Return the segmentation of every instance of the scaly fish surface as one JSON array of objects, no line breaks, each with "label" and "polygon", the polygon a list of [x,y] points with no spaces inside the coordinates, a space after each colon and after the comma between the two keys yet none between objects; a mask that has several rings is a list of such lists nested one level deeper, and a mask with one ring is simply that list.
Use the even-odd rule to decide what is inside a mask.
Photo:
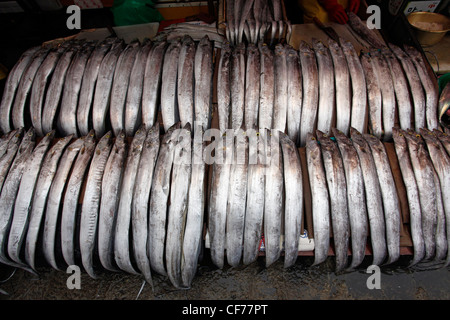
[{"label": "scaly fish surface", "polygon": [[272,127],[273,116],[274,96],[274,83],[275,79],[274,68],[274,54],[267,44],[261,41],[260,41],[258,45],[260,53],[261,72],[259,82],[260,80],[259,112],[258,121],[259,129],[271,129]]},{"label": "scaly fish surface", "polygon": [[274,67],[275,83],[273,114],[273,125],[271,129],[277,130],[281,132],[285,132],[287,119],[287,108],[288,102],[287,87],[288,87],[287,78],[286,48],[281,44],[276,44],[274,52]]},{"label": "scaly fish surface", "polygon": [[229,41],[221,48],[220,54],[218,71],[217,80],[217,97],[219,125],[219,129],[222,133],[229,129],[230,117],[231,106],[230,71],[230,59],[232,50]]},{"label": "scaly fish surface", "polygon": [[231,85],[230,83],[231,95],[231,127],[234,131],[238,131],[242,126],[244,122],[245,82],[245,45],[241,43],[234,47],[231,56],[231,66],[230,77]]},{"label": "scaly fish surface", "polygon": [[287,114],[287,132],[290,139],[296,144],[298,141],[301,118],[303,93],[302,90],[302,76],[299,56],[297,51],[288,45],[286,58],[287,62],[287,72],[288,82],[287,93],[288,97]]},{"label": "scaly fish surface", "polygon": [[194,98],[195,94],[194,89],[194,66],[196,50],[196,46],[191,37],[186,35],[182,40],[178,63],[177,92],[177,96],[179,115],[180,120],[183,127],[188,123],[192,126],[194,123]]},{"label": "scaly fish surface", "polygon": [[209,129],[211,120],[212,98],[212,92],[213,60],[213,48],[212,44],[207,35],[200,40],[197,46],[197,49],[195,54],[194,71],[195,90],[194,103],[195,124],[194,128],[198,125],[202,126],[204,131],[205,130]]},{"label": "scaly fish surface", "polygon": [[181,43],[179,39],[171,43],[170,43],[165,54],[162,72],[161,95],[161,112],[164,131],[167,132],[178,120],[179,116],[177,108],[177,96],[176,92],[177,86],[177,74],[179,55],[181,47]]},{"label": "scaly fish surface", "polygon": [[10,132],[13,134],[6,144],[6,148],[3,154],[0,159],[0,191],[2,187],[8,173],[11,165],[15,157],[20,145],[24,131],[23,127]]},{"label": "scaly fish surface", "polygon": [[348,19],[348,23],[352,29],[372,46],[378,49],[380,49],[386,46],[382,40],[376,35],[374,30],[369,29],[366,23],[365,23],[360,19],[358,15],[352,12],[347,12]]},{"label": "scaly fish surface", "polygon": [[244,114],[245,122],[245,126],[246,130],[256,129],[258,124],[258,120],[260,87],[260,82],[259,80],[261,71],[260,54],[258,48],[255,44],[250,43],[247,47],[246,56],[247,56],[246,67],[245,94],[245,110]]}]

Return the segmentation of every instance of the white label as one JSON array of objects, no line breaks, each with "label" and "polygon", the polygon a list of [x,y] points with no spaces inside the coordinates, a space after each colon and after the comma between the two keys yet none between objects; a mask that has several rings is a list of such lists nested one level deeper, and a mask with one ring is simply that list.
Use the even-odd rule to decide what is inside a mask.
[{"label": "white label", "polygon": [[413,12],[434,12],[437,7],[441,1],[412,1],[407,4],[407,5],[404,10],[404,15],[408,15]]}]

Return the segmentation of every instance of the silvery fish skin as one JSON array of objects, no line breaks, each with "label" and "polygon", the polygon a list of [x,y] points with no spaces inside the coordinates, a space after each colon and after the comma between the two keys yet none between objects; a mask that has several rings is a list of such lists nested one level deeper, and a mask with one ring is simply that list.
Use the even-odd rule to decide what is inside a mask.
[{"label": "silvery fish skin", "polygon": [[274,103],[273,124],[272,128],[281,132],[285,131],[287,119],[287,106],[288,102],[287,89],[288,86],[287,81],[287,73],[286,52],[286,48],[281,44],[276,44],[274,52],[274,68],[275,80]]},{"label": "silvery fish skin", "polygon": [[258,119],[260,87],[260,83],[259,79],[261,70],[260,56],[258,48],[255,44],[249,43],[247,46],[246,56],[247,54],[246,69],[245,96],[245,104],[244,121],[246,130],[256,129],[258,124]]},{"label": "silvery fish skin", "polygon": [[225,237],[227,210],[227,203],[231,170],[231,166],[233,155],[234,135],[229,136],[225,135],[219,140],[217,148],[218,152],[216,158],[218,159],[213,165],[213,169],[208,209],[208,228],[210,240],[210,251],[212,261],[218,268],[222,269],[224,264],[224,254],[226,238]]},{"label": "silvery fish skin", "polygon": [[213,48],[212,44],[207,35],[200,40],[198,44],[195,56],[194,76],[195,86],[195,96],[194,100],[195,110],[195,119],[196,125],[202,125],[204,131],[210,128],[212,101],[212,88],[213,66]]},{"label": "silvery fish skin", "polygon": [[147,135],[147,131],[143,125],[136,132],[132,140],[126,162],[120,192],[119,201],[117,209],[117,216],[114,240],[114,258],[119,268],[124,271],[133,274],[138,274],[131,262],[131,257],[129,241],[129,236],[131,223],[131,219],[133,192],[135,185],[137,170],[141,156],[144,142]]},{"label": "silvery fish skin", "polygon": [[[450,160],[449,156],[446,152],[441,143],[434,133],[429,130],[425,129],[420,130],[422,136],[426,142],[429,153],[431,159],[439,180],[442,197],[443,206],[445,215],[446,229],[447,233],[446,238],[447,242],[450,241],[450,195],[448,191],[450,183],[450,178],[448,169],[450,166]],[[445,265],[447,266],[450,262],[450,251],[447,251],[447,255],[446,261]],[[447,243],[447,250],[450,247],[450,243]]]},{"label": "silvery fish skin", "polygon": [[92,128],[89,122],[89,118],[92,113],[92,105],[94,98],[94,90],[95,90],[100,68],[102,64],[103,59],[111,47],[111,44],[105,41],[98,44],[94,49],[86,64],[85,72],[84,72],[81,85],[77,111],[77,125],[80,135],[83,136],[87,135]]},{"label": "silvery fish skin", "polygon": [[174,157],[171,181],[170,200],[170,204],[168,208],[167,221],[167,230],[165,246],[165,259],[168,277],[172,284],[177,288],[182,288],[181,269],[183,237],[185,226],[186,216],[188,208],[188,200],[191,177],[191,128],[189,123],[180,131],[174,150]]},{"label": "silvery fish skin", "polygon": [[287,130],[289,138],[296,144],[299,136],[300,123],[301,119],[302,105],[303,94],[302,89],[302,74],[298,52],[292,47],[288,46],[286,60],[287,58],[287,72],[288,84],[287,93],[288,97],[287,114]]},{"label": "silvery fish skin", "polygon": [[433,82],[430,76],[426,67],[425,62],[422,57],[420,52],[415,48],[411,46],[404,45],[404,51],[410,56],[419,76],[421,82],[425,91],[426,101],[426,125],[429,130],[439,129],[437,110],[438,106],[439,93],[438,88]]},{"label": "silvery fish skin", "polygon": [[25,72],[28,66],[32,60],[34,55],[40,48],[39,46],[35,46],[25,51],[21,56],[14,66],[10,71],[5,83],[3,95],[0,105],[0,128],[3,133],[9,133],[12,129],[10,121],[11,121],[11,109],[13,105],[14,98],[21,79]]},{"label": "silvery fish skin", "polygon": [[264,210],[265,178],[265,169],[266,157],[264,141],[260,133],[253,130],[249,131],[247,130],[249,137],[249,161],[248,170],[247,195],[246,213],[245,214],[243,250],[243,264],[247,265],[253,262],[257,259],[259,251],[259,246],[261,239],[261,235],[263,223]]},{"label": "silvery fish skin", "polygon": [[122,130],[116,138],[113,146],[107,161],[102,179],[101,195],[98,226],[98,246],[99,258],[102,266],[106,269],[112,271],[117,271],[117,268],[114,264],[114,246],[115,230],[121,185],[123,177],[123,173],[125,166],[128,148],[125,138],[125,134]]},{"label": "silvery fish skin", "polygon": [[24,132],[24,128],[20,128],[12,131],[13,135],[8,141],[5,152],[0,159],[0,191],[2,187],[8,173],[11,165],[15,157],[22,139],[22,136]]},{"label": "silvery fish skin", "polygon": [[[23,130],[22,128],[20,129],[16,129],[12,130],[6,134],[0,137],[0,159],[1,159],[3,155],[7,153],[8,147],[8,145],[10,142],[19,131],[19,130]],[[1,191],[1,187],[0,189]]]},{"label": "silvery fish skin", "polygon": [[113,44],[109,52],[106,54],[101,63],[95,87],[95,91],[93,99],[92,112],[92,124],[97,136],[103,136],[105,133],[107,115],[109,111],[111,92],[116,66],[124,45],[122,39]]},{"label": "silvery fish skin", "polygon": [[245,23],[250,13],[254,0],[250,0],[248,1],[244,1],[244,2],[239,13],[240,18],[238,28],[237,39],[237,43],[241,43],[242,41],[244,31]]},{"label": "silvery fish skin", "polygon": [[407,80],[403,72],[402,67],[397,59],[389,48],[385,48],[381,51],[387,62],[391,71],[392,77],[395,81],[394,82],[394,89],[398,108],[400,127],[405,130],[411,128],[412,118],[413,113],[412,108],[411,100],[410,99]]},{"label": "silvery fish skin", "polygon": [[237,132],[242,126],[244,122],[245,76],[245,45],[241,43],[234,47],[231,56],[231,66],[230,77],[231,85],[230,83],[231,95],[231,128]]},{"label": "silvery fish skin", "polygon": [[382,40],[374,33],[374,30],[369,29],[365,23],[360,19],[358,15],[352,12],[347,12],[348,18],[349,18],[348,23],[354,31],[370,44],[370,45],[376,47],[374,48],[380,49],[386,46]]},{"label": "silvery fish skin", "polygon": [[330,200],[327,185],[325,169],[324,169],[321,157],[321,151],[316,139],[311,133],[308,133],[306,140],[306,155],[309,180],[312,196],[312,213],[314,229],[314,255],[315,257],[313,265],[317,265],[325,261],[327,257],[330,243],[330,219],[329,215],[330,211]]},{"label": "silvery fish skin", "polygon": [[300,44],[299,52],[302,70],[303,88],[303,96],[301,120],[299,138],[299,146],[303,148],[306,144],[306,138],[307,134],[313,132],[316,121],[317,108],[318,108],[319,85],[317,65],[315,55],[311,48],[306,42],[302,41]]},{"label": "silvery fish skin", "polygon": [[274,83],[275,79],[274,68],[274,54],[267,44],[261,41],[260,41],[258,45],[260,52],[261,71],[260,80],[260,91],[259,112],[258,123],[260,129],[272,129],[273,114],[274,94]]},{"label": "silvery fish skin", "polygon": [[165,54],[162,72],[161,93],[161,110],[162,120],[164,127],[164,131],[167,132],[178,120],[177,96],[176,92],[177,86],[177,76],[178,62],[181,45],[180,39],[170,43]]},{"label": "silvery fish skin", "polygon": [[414,117],[414,127],[416,132],[418,132],[420,128],[424,128],[426,124],[425,114],[426,104],[426,100],[424,91],[421,83],[420,78],[414,65],[411,58],[399,47],[391,43],[390,42],[389,46],[394,54],[397,58],[401,64],[404,71],[410,87],[410,91],[412,98],[412,105]]},{"label": "silvery fish skin", "polygon": [[351,91],[350,76],[345,56],[341,48],[337,42],[329,38],[328,41],[328,47],[332,58],[334,70],[334,78],[336,101],[336,128],[348,136],[350,126],[351,108],[351,100],[350,93]]},{"label": "silvery fish skin", "polygon": [[164,264],[164,254],[166,231],[166,225],[169,195],[171,186],[170,184],[171,174],[174,158],[174,150],[176,142],[178,138],[180,126],[180,122],[176,122],[164,135],[162,140],[158,157],[155,166],[151,190],[149,207],[148,252],[152,269],[163,276],[167,274]]},{"label": "silvery fish skin", "polygon": [[89,134],[84,139],[84,143],[73,165],[73,167],[67,182],[67,186],[62,203],[61,222],[61,249],[64,259],[69,266],[75,264],[75,235],[77,231],[77,213],[79,206],[79,199],[81,191],[81,187],[84,181],[85,173],[88,171],[89,165],[92,159],[96,145],[95,134],[92,129]]},{"label": "silvery fish skin", "polygon": [[232,44],[234,44],[235,36],[234,19],[234,1],[227,3],[226,8],[226,21],[227,19],[226,26],[226,32],[227,40]]},{"label": "silvery fish skin", "polygon": [[[205,209],[205,202],[206,186],[205,182],[206,172],[206,165],[203,157],[203,153],[206,144],[202,140],[203,135],[196,135],[193,140],[194,143],[191,162],[192,166],[191,179],[189,190],[188,207],[187,212],[186,223],[183,238],[181,265],[181,271],[182,283],[184,287],[190,287],[197,270],[197,264],[200,252],[203,226],[203,220]],[[201,132],[200,129],[195,132]]]},{"label": "silvery fish skin", "polygon": [[411,234],[413,245],[414,255],[410,265],[411,266],[415,265],[423,259],[425,255],[425,250],[421,218],[422,220],[422,215],[419,197],[419,191],[408,150],[408,147],[404,131],[399,128],[395,127],[393,129],[393,135],[394,145],[403,180],[405,185],[408,203],[410,218]]},{"label": "silvery fish skin", "polygon": [[448,152],[446,153],[450,155],[450,135],[449,137],[448,133],[445,133],[437,129],[434,129],[433,132],[439,140],[444,148],[444,149]]},{"label": "silvery fish skin", "polygon": [[239,41],[239,30],[240,20],[243,4],[243,0],[236,0],[234,4],[234,16],[233,14],[234,20],[234,28],[235,44],[238,45],[242,43],[242,42]]},{"label": "silvery fish skin", "polygon": [[378,84],[380,88],[381,92],[382,100],[382,124],[384,132],[383,141],[390,141],[392,138],[392,128],[394,127],[395,121],[396,104],[393,79],[387,62],[384,58],[379,51],[371,51],[370,54],[372,61],[374,71],[378,79]]},{"label": "silvery fish skin", "polygon": [[285,197],[284,228],[285,254],[284,263],[284,267],[287,268],[295,264],[298,254],[298,244],[300,236],[302,233],[301,226],[302,220],[303,200],[303,187],[302,172],[299,153],[293,141],[289,139],[286,135],[280,133],[280,143],[282,148],[283,158],[284,188],[286,190]]},{"label": "silvery fish skin", "polygon": [[379,139],[381,139],[383,134],[382,117],[382,94],[381,90],[379,86],[379,80],[373,66],[372,59],[368,54],[362,54],[360,58],[362,67],[364,71],[366,80],[369,110],[369,126],[371,133]]},{"label": "silvery fish skin", "polygon": [[347,186],[347,195],[351,242],[352,250],[352,260],[348,269],[351,270],[359,266],[364,258],[367,238],[368,234],[368,225],[366,207],[364,183],[363,176],[358,155],[357,152],[350,139],[341,132],[333,128],[332,131],[335,138],[336,138],[339,149],[342,156]]},{"label": "silvery fish skin", "polygon": [[31,89],[31,93],[29,109],[30,113],[32,126],[35,128],[37,136],[43,136],[42,123],[42,115],[43,105],[45,98],[45,90],[47,85],[47,81],[49,80],[52,73],[55,68],[60,57],[66,50],[70,45],[66,42],[60,46],[50,51],[42,63],[37,72]]},{"label": "silvery fish skin", "polygon": [[111,142],[112,133],[110,130],[102,137],[95,148],[91,163],[87,174],[85,190],[80,215],[81,215],[79,233],[79,240],[82,264],[87,273],[93,278],[97,278],[93,268],[93,261],[94,247],[96,243],[97,230],[99,209],[101,196],[102,180],[107,161],[112,147]]},{"label": "silvery fish skin", "polygon": [[328,49],[322,42],[314,38],[312,41],[318,65],[319,87],[318,113],[317,118],[317,130],[319,130],[326,134],[329,134],[333,120],[335,117],[335,103],[334,99],[335,95],[334,78],[334,71],[332,59]]},{"label": "silvery fish skin", "polygon": [[352,128],[350,130],[350,136],[359,158],[364,181],[364,186],[366,199],[368,220],[369,224],[373,258],[372,263],[374,265],[378,265],[382,264],[387,255],[387,249],[385,236],[386,232],[385,216],[382,205],[383,201],[381,189],[376,165],[370,148],[367,142],[359,132]]},{"label": "silvery fish skin", "polygon": [[138,268],[148,283],[152,284],[152,279],[149,259],[147,255],[148,227],[148,207],[153,175],[156,161],[157,160],[160,144],[159,123],[155,123],[155,125],[148,130],[146,138],[144,142],[136,177],[135,186],[133,191],[132,210],[132,225],[134,257]]},{"label": "silvery fish skin", "polygon": [[74,135],[69,135],[58,140],[50,149],[47,153],[42,164],[37,182],[36,183],[35,192],[32,200],[29,223],[27,231],[25,249],[25,259],[27,263],[32,269],[36,270],[35,259],[37,244],[42,222],[44,218],[44,213],[50,189],[58,168],[58,165],[61,158],[66,147],[72,139]]},{"label": "silvery fish skin", "polygon": [[439,109],[438,107],[439,113],[439,120],[442,126],[446,127],[449,124],[444,123],[443,119],[445,114],[446,114],[450,107],[450,85],[448,82],[443,89],[440,95],[439,102]]},{"label": "silvery fish skin", "polygon": [[37,145],[27,160],[17,193],[13,211],[13,215],[9,234],[8,245],[8,256],[14,261],[18,263],[23,263],[19,257],[22,246],[27,233],[33,195],[34,196],[36,183],[38,178],[41,166],[50,144],[55,134],[54,130],[45,136]]},{"label": "silvery fish skin", "polygon": [[12,118],[13,127],[16,128],[25,127],[26,123],[25,116],[25,112],[26,102],[32,86],[34,79],[39,68],[49,52],[50,49],[47,47],[41,47],[34,55],[30,63],[24,72],[17,89],[15,96],[14,101],[11,112]]},{"label": "silvery fish skin", "polygon": [[66,186],[66,182],[69,177],[69,173],[72,167],[74,161],[84,144],[84,138],[79,138],[71,143],[65,150],[60,160],[50,188],[45,206],[45,217],[43,233],[43,252],[46,260],[54,269],[58,270],[59,268],[56,262],[55,250],[57,222],[59,214],[60,208],[62,205],[63,192]]},{"label": "silvery fish skin", "polygon": [[352,103],[351,120],[350,125],[360,132],[364,132],[367,115],[367,92],[365,76],[358,56],[351,42],[341,39],[341,46],[347,61],[351,79],[352,87]]},{"label": "silvery fish skin", "polygon": [[419,193],[419,197],[422,216],[422,229],[425,246],[425,255],[424,259],[428,260],[435,256],[436,246],[435,234],[437,223],[437,202],[435,188],[435,184],[432,164],[425,146],[419,134],[410,133],[406,131],[403,131],[407,141],[408,149]]},{"label": "silvery fish skin", "polygon": [[191,37],[186,35],[182,40],[178,63],[177,92],[177,96],[179,115],[182,127],[188,123],[193,124],[194,122],[194,66],[196,50],[196,46]]},{"label": "silvery fish skin", "polygon": [[335,142],[332,141],[329,136],[317,130],[316,133],[320,146],[324,166],[330,201],[330,212],[333,231],[333,240],[335,248],[336,260],[336,264],[335,273],[341,272],[346,267],[348,258],[349,234],[349,224],[347,200],[347,191],[344,168],[341,155]]},{"label": "silvery fish skin", "polygon": [[230,266],[235,267],[239,265],[241,259],[244,231],[244,226],[246,206],[247,188],[248,160],[248,137],[243,130],[238,130],[235,134],[235,140],[233,165],[231,165],[230,180],[228,192],[226,227],[226,243],[227,261]]},{"label": "silvery fish skin", "polygon": [[67,49],[60,57],[54,71],[47,90],[42,112],[42,128],[43,134],[50,132],[55,126],[57,118],[57,113],[59,109],[62,95],[67,73],[73,59],[80,48],[80,44],[75,43]]},{"label": "silvery fish skin", "polygon": [[7,238],[11,225],[15,201],[20,184],[27,161],[31,155],[35,145],[35,132],[33,128],[30,128],[24,136],[20,144],[14,159],[7,175],[4,181],[0,197],[0,206],[1,210],[0,219],[0,262],[12,266],[24,267],[24,265],[13,262],[7,256]]},{"label": "silvery fish skin", "polygon": [[152,48],[148,56],[144,75],[144,79],[142,101],[142,123],[149,127],[153,126],[156,120],[156,115],[158,108],[159,91],[161,84],[161,76],[165,51],[167,44],[164,40],[153,44]]},{"label": "silvery fish skin", "polygon": [[111,91],[110,104],[110,121],[115,136],[124,128],[125,106],[130,79],[130,75],[133,67],[136,56],[140,48],[139,41],[134,41],[127,45],[127,46],[122,52],[120,57],[118,58],[113,80]]},{"label": "silvery fish skin", "polygon": [[231,47],[229,42],[226,42],[221,49],[217,79],[217,96],[219,124],[219,130],[224,133],[229,127],[231,106],[230,75],[230,66]]},{"label": "silvery fish skin", "polygon": [[142,111],[141,107],[142,103],[143,85],[146,65],[148,56],[152,46],[152,41],[148,41],[142,45],[137,52],[133,67],[131,71],[128,89],[126,97],[124,117],[124,128],[127,136],[133,136],[141,124],[142,118]]},{"label": "silvery fish skin", "polygon": [[62,135],[67,135],[71,134],[78,135],[76,115],[77,117],[77,109],[82,80],[88,59],[93,51],[94,47],[93,45],[87,43],[76,53],[67,72],[63,90],[61,105],[58,116],[57,125],[59,130]]}]

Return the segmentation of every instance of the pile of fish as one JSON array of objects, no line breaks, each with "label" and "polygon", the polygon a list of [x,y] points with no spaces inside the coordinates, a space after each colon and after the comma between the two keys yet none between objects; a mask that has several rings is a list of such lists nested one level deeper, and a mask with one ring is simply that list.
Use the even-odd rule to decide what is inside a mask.
[{"label": "pile of fish", "polygon": [[227,39],[230,43],[237,45],[245,42],[256,44],[260,41],[264,41],[270,30],[269,40],[270,44],[277,43],[290,38],[291,30],[291,25],[289,21],[284,18],[283,14],[282,1],[278,0],[252,0],[248,1],[238,0],[230,0],[225,2],[226,33]]},{"label": "pile of fish", "polygon": [[174,40],[178,38],[182,38],[187,35],[197,42],[206,36],[213,42],[215,47],[220,48],[226,40],[225,32],[217,28],[216,27],[214,22],[212,25],[195,21],[190,22],[184,22],[172,24],[169,25],[159,32],[152,40],[156,42],[161,41],[170,41]]}]

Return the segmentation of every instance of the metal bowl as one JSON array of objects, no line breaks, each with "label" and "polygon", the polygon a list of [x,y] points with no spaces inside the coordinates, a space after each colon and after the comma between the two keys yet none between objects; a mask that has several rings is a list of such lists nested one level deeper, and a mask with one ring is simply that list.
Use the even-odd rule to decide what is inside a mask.
[{"label": "metal bowl", "polygon": [[415,30],[417,39],[422,46],[430,46],[435,44],[439,42],[445,36],[446,32],[450,30],[450,18],[444,15],[436,13],[424,12],[415,12],[408,15],[407,18],[409,22]]}]

